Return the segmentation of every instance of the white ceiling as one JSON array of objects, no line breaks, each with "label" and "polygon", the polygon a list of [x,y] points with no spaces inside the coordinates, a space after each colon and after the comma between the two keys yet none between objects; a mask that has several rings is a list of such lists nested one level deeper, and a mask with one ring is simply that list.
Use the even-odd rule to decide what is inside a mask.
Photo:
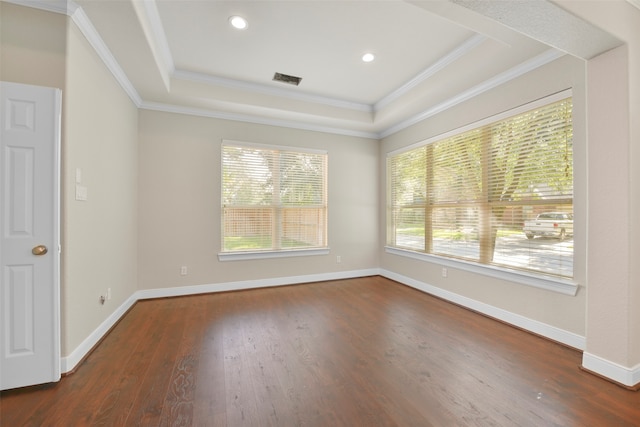
[{"label": "white ceiling", "polygon": [[[571,52],[572,47],[554,41],[566,41],[567,33],[537,41],[518,32],[523,31],[540,40],[528,27],[536,29],[535,20],[509,17],[502,1],[429,0],[417,1],[387,0],[294,0],[277,1],[158,0],[76,0],[71,14],[140,107],[375,138],[383,137]],[[544,0],[524,0],[516,3],[529,5],[523,14],[531,14],[531,9],[543,11],[537,19],[545,22],[553,16],[563,22],[576,18]],[[303,77],[298,87],[271,80],[275,72]],[[228,24],[230,15],[241,15],[249,21],[249,28],[240,32]],[[616,44],[605,35],[595,34],[605,44],[592,47],[598,53]],[[376,60],[371,63],[361,62],[364,52],[375,52]],[[585,58],[594,52],[579,52]],[[584,37],[574,32],[569,38]]]}]

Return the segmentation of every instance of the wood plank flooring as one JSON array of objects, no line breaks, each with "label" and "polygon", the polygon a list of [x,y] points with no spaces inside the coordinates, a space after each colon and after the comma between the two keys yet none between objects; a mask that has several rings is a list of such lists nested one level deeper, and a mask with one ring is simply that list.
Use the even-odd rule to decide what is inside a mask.
[{"label": "wood plank flooring", "polygon": [[273,288],[155,300],[139,301],[76,371],[58,383],[0,393],[0,426],[12,426],[412,426],[640,426],[640,394],[622,388],[580,370],[580,353],[380,277],[373,277]]}]

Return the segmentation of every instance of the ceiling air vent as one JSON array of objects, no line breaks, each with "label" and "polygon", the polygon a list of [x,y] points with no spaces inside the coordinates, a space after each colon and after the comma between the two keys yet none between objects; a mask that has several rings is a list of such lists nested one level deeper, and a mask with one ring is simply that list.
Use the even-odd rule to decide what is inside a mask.
[{"label": "ceiling air vent", "polygon": [[301,77],[293,76],[280,73],[276,72],[273,77],[273,81],[277,81],[298,86],[300,83],[302,79]]}]

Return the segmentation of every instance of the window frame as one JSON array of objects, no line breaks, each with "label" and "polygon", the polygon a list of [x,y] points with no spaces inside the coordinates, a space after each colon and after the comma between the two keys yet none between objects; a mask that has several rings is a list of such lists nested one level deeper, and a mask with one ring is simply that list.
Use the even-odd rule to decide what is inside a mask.
[{"label": "window frame", "polygon": [[[220,163],[220,229],[221,233],[220,240],[220,250],[218,254],[219,261],[229,261],[293,257],[326,255],[330,253],[328,238],[329,225],[328,224],[329,215],[328,190],[328,151],[294,146],[288,146],[257,143],[242,141],[223,139],[220,149],[221,154]],[[321,155],[325,157],[323,174],[324,196],[324,220],[325,228],[323,232],[326,245],[322,247],[283,248],[277,249],[251,250],[224,251],[223,245],[225,229],[224,200],[224,157],[222,153],[225,146],[244,147],[261,150],[268,150],[283,151],[293,153],[303,153]],[[268,205],[271,209],[282,210],[284,205]],[[280,229],[279,225],[274,224],[275,230]]]},{"label": "window frame", "polygon": [[[385,165],[386,171],[386,220],[385,253],[410,258],[460,270],[468,271],[500,279],[554,291],[573,296],[577,293],[578,285],[575,279],[575,269],[573,278],[545,274],[540,272],[512,269],[507,266],[502,266],[446,256],[390,245],[390,242],[395,241],[393,235],[394,225],[390,208],[392,201],[392,189],[389,165],[389,158],[474,130],[520,115],[537,108],[543,107],[573,96],[571,88],[519,106],[452,130],[386,153]],[[575,206],[574,200],[571,206]]]}]

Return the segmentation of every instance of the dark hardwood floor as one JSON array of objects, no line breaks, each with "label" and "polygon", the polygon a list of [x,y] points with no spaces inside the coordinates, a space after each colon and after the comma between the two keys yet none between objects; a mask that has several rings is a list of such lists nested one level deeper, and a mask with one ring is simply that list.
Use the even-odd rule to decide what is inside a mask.
[{"label": "dark hardwood floor", "polygon": [[380,277],[366,278],[138,302],[75,372],[55,384],[3,392],[0,396],[0,425],[8,426],[278,426],[640,426],[640,395],[580,370],[580,353]]}]

